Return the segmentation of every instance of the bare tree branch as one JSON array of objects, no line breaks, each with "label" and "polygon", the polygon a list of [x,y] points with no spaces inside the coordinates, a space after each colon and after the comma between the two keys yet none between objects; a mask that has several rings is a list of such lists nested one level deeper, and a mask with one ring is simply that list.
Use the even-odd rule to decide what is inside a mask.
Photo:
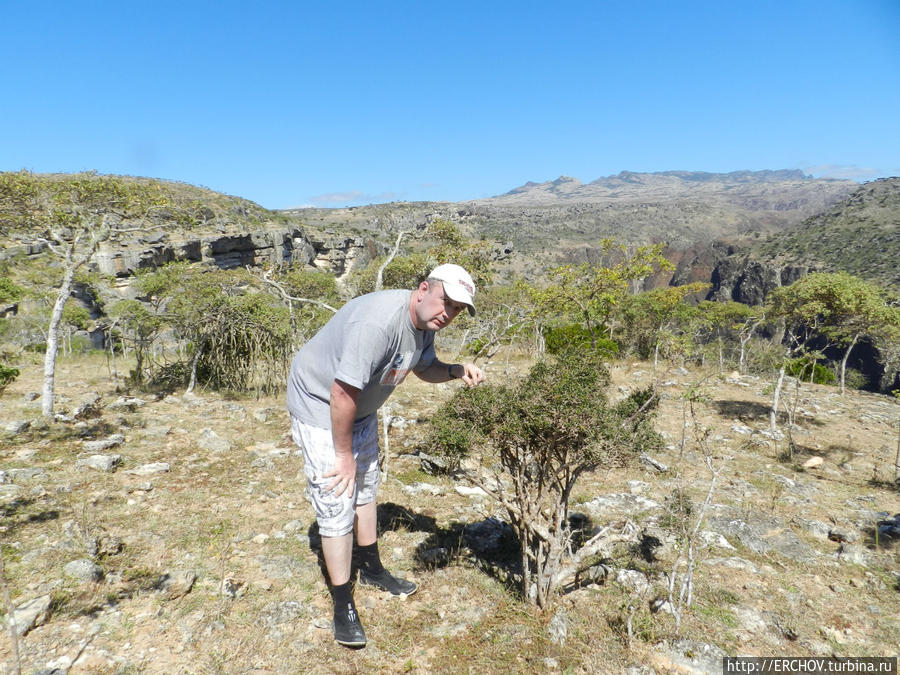
[{"label": "bare tree branch", "polygon": [[389,265],[399,252],[401,241],[404,235],[409,233],[405,230],[401,230],[398,234],[394,247],[392,251],[384,262],[379,268],[377,274],[375,285],[375,290],[379,291],[383,289],[383,274],[385,269]]},{"label": "bare tree branch", "polygon": [[277,290],[288,303],[297,302],[316,305],[336,313],[338,310],[324,302],[314,299],[291,296],[283,286],[282,284],[270,278],[272,270],[267,270],[260,275],[256,273],[249,267],[246,267],[250,274],[260,279]]}]

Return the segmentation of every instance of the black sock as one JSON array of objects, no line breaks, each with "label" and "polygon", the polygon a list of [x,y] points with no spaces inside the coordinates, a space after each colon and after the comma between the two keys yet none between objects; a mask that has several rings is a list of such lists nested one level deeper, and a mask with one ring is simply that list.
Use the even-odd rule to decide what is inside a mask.
[{"label": "black sock", "polygon": [[350,581],[343,584],[332,586],[332,594],[334,606],[336,610],[346,611],[349,606],[353,606],[353,600]]},{"label": "black sock", "polygon": [[385,569],[380,560],[377,541],[369,545],[357,547],[359,568],[369,574],[378,575]]}]

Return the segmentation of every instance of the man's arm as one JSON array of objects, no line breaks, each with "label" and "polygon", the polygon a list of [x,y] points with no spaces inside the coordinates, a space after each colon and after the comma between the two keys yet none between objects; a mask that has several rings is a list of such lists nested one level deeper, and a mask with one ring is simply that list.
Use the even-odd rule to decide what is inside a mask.
[{"label": "man's arm", "polygon": [[460,364],[449,364],[435,359],[430,366],[420,371],[416,372],[417,376],[424,381],[432,383],[437,383],[446,382],[453,379],[460,379],[469,386],[474,386],[479,384],[484,381],[485,377],[483,372],[479,367],[472,363]]},{"label": "man's arm", "polygon": [[357,399],[360,393],[359,389],[339,380],[335,380],[332,386],[330,400],[330,405],[333,441],[335,449],[335,468],[331,473],[325,473],[323,477],[335,477],[334,482],[329,486],[329,490],[335,490],[337,495],[353,493],[356,474],[356,462],[352,453],[352,446],[353,426],[357,408]]}]

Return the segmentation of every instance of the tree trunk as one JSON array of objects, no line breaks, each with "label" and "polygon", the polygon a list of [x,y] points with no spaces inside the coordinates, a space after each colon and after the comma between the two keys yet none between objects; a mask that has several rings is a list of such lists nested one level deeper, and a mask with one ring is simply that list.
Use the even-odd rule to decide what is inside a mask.
[{"label": "tree trunk", "polygon": [[185,394],[191,394],[193,391],[195,386],[198,363],[202,353],[202,343],[193,357],[189,384]]},{"label": "tree trunk", "polygon": [[62,283],[59,287],[57,297],[52,310],[48,330],[44,364],[44,369],[42,399],[42,416],[52,419],[54,411],[55,368],[59,344],[59,331],[64,305],[70,296],[72,284],[76,268],[73,264],[66,268]]},{"label": "tree trunk", "polygon": [[856,334],[844,353],[841,363],[840,384],[840,392],[842,396],[845,394],[845,382],[846,366],[851,352],[858,340],[860,334]]},{"label": "tree trunk", "polygon": [[379,291],[383,289],[383,274],[387,266],[389,265],[399,252],[402,239],[406,231],[399,231],[394,247],[388,257],[378,269],[375,284],[375,291]]},{"label": "tree trunk", "polygon": [[774,437],[777,431],[777,414],[780,396],[785,376],[786,368],[786,361],[787,357],[785,357],[780,369],[773,395],[772,405],[770,411],[770,429],[774,441]]}]

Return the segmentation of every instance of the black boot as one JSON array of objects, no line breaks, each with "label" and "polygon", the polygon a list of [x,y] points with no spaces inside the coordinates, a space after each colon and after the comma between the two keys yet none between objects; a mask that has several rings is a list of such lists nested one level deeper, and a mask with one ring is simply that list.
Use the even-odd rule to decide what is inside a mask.
[{"label": "black boot", "polygon": [[375,586],[396,596],[403,595],[410,595],[416,592],[418,586],[414,583],[394,576],[384,568],[380,560],[377,541],[369,546],[357,546],[359,566],[359,582],[364,585]]},{"label": "black boot", "polygon": [[357,614],[350,590],[350,583],[348,582],[340,586],[333,587],[332,591],[334,603],[334,638],[338,643],[348,647],[361,648],[365,646],[367,642],[364,630]]}]

